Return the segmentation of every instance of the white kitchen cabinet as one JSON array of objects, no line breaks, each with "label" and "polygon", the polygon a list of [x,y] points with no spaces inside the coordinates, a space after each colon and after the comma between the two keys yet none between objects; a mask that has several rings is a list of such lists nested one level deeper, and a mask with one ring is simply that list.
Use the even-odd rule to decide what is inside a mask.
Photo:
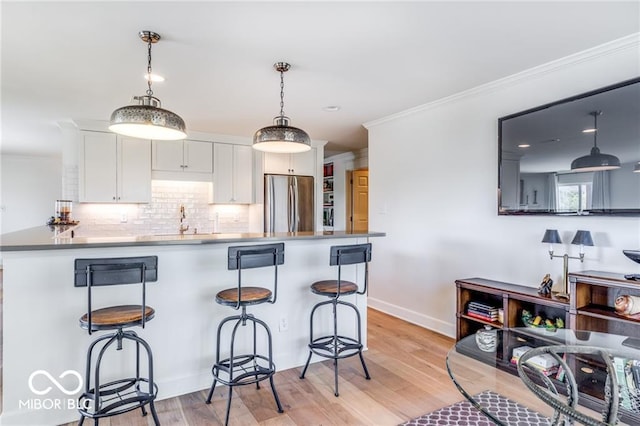
[{"label": "white kitchen cabinet", "polygon": [[82,132],[82,140],[80,146],[79,177],[79,202],[108,203],[147,203],[151,201],[151,141],[147,140],[118,136],[112,133],[92,132]]},{"label": "white kitchen cabinet", "polygon": [[316,174],[316,149],[312,148],[311,150],[302,153],[290,154],[264,153],[264,173],[285,174],[315,176]]},{"label": "white kitchen cabinet", "polygon": [[[152,143],[152,169],[158,178],[177,179],[188,179],[193,176],[196,180],[209,179],[213,171],[213,146],[212,142],[190,140],[170,141],[154,141]],[[187,176],[181,176],[174,173],[185,173]]]},{"label": "white kitchen cabinet", "polygon": [[212,202],[224,204],[234,203],[239,204],[249,204],[253,202],[253,151],[251,147],[246,145],[236,145],[220,143],[214,143],[214,173],[213,196]]}]

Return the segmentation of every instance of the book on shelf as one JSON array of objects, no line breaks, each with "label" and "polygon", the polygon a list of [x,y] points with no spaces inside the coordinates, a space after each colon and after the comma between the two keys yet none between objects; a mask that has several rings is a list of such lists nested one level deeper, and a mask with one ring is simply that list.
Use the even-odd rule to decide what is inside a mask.
[{"label": "book on shelf", "polygon": [[619,357],[615,357],[613,358],[616,377],[618,382],[618,386],[620,390],[620,406],[626,409],[636,412],[640,412],[640,381],[638,380],[640,377],[640,360],[630,359]]},{"label": "book on shelf", "polygon": [[498,311],[497,307],[478,302],[477,302],[472,301],[468,303],[468,308],[473,308],[475,309],[489,312]]},{"label": "book on shelf", "polygon": [[631,404],[628,384],[625,372],[625,367],[627,363],[627,359],[620,357],[614,357],[613,360],[616,377],[620,391],[619,398],[620,396],[620,406],[626,409],[631,410]]},{"label": "book on shelf", "polygon": [[[541,372],[546,376],[557,375],[559,370],[559,362],[550,354],[539,354],[527,360],[526,365],[536,369]],[[515,365],[517,364],[521,356],[526,352],[532,349],[532,347],[525,345],[519,347],[513,348],[512,356],[510,362]]]},{"label": "book on shelf", "polygon": [[489,317],[491,316],[486,316],[481,314],[477,314],[472,312],[467,312],[467,315],[471,317],[479,319],[490,322],[494,322],[497,321],[497,317],[495,318]]},{"label": "book on shelf", "polygon": [[[545,376],[550,377],[554,375],[557,375],[559,368],[558,366],[548,367],[543,367],[539,365],[530,363],[531,362],[527,362],[526,365],[530,367],[535,369],[545,375]],[[511,358],[511,364],[516,365],[517,365],[519,359],[515,358]]]},{"label": "book on shelf", "polygon": [[478,309],[471,307],[470,306],[467,310],[468,312],[472,312],[477,314],[489,316],[497,318],[498,317],[498,313],[496,310],[495,312],[489,311],[478,310]]},{"label": "book on shelf", "polygon": [[[558,369],[555,378],[560,381],[564,381],[565,375],[565,371],[561,364],[560,366],[559,364]],[[568,354],[564,353],[562,358],[566,363],[567,356],[567,355]]]},{"label": "book on shelf", "polygon": [[479,302],[471,301],[467,305],[467,314],[470,316],[492,322],[498,321],[499,315],[498,308]]}]

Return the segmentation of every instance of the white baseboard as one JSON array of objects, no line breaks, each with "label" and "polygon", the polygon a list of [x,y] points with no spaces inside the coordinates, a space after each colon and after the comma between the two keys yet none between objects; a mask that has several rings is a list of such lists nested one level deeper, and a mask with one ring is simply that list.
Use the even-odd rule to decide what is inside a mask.
[{"label": "white baseboard", "polygon": [[449,323],[429,316],[422,313],[417,312],[383,301],[369,297],[368,300],[368,307],[385,313],[422,327],[450,337],[455,338],[455,324]]}]

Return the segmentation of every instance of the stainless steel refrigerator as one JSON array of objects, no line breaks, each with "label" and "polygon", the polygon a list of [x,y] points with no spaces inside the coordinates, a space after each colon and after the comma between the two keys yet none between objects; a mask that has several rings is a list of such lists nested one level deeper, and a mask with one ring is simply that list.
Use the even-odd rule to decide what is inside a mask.
[{"label": "stainless steel refrigerator", "polygon": [[314,231],[314,178],[309,176],[264,174],[264,232],[295,232]]}]

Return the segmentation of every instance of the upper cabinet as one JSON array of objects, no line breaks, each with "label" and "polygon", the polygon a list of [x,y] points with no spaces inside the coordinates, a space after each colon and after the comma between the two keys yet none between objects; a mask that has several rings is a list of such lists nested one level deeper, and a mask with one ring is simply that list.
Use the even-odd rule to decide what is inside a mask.
[{"label": "upper cabinet", "polygon": [[264,173],[284,174],[316,176],[316,149],[314,148],[304,153],[288,154],[264,153]]},{"label": "upper cabinet", "polygon": [[152,167],[154,174],[154,178],[180,180],[189,180],[210,181],[213,171],[213,143],[204,141],[186,140],[178,141],[153,141],[152,146]]},{"label": "upper cabinet", "polygon": [[214,143],[214,166],[213,203],[230,204],[248,204],[253,203],[253,151],[251,146],[243,145],[236,145],[221,143]]},{"label": "upper cabinet", "polygon": [[79,202],[114,203],[147,203],[151,201],[151,141],[147,140],[118,136],[112,133],[107,133],[84,131],[81,134],[79,170]]}]

